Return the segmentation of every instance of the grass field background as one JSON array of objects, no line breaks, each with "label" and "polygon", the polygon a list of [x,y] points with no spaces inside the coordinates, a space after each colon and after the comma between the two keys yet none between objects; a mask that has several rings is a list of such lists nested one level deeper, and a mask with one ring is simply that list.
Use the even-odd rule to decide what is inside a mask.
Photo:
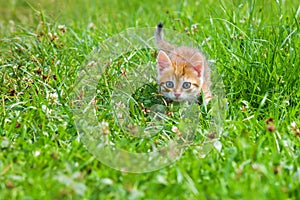
[{"label": "grass field background", "polygon": [[[46,1],[17,1],[9,0],[0,2],[0,89],[1,93],[0,122],[0,199],[250,199],[300,199],[300,144],[299,119],[300,83],[299,79],[300,65],[300,5],[297,0],[281,1],[261,0],[244,1],[240,0],[160,1],[94,1],[90,0],[58,1],[54,0]],[[81,142],[75,128],[73,115],[71,111],[72,102],[71,94],[80,68],[89,53],[108,38],[130,27],[155,27],[158,22],[163,22],[166,27],[187,35],[198,43],[200,48],[212,60],[224,83],[228,105],[222,136],[219,140],[223,148],[214,148],[204,157],[200,155],[198,145],[191,146],[178,161],[167,167],[150,173],[136,174],[121,172],[104,165],[89,153]],[[107,73],[107,79],[116,80],[123,72],[121,67],[114,67]],[[99,117],[104,119],[112,113],[100,104]],[[113,82],[104,87],[99,84],[99,90],[104,92],[109,88],[113,89]],[[150,54],[141,52],[142,60],[153,59]],[[118,131],[118,127],[108,120],[111,131]],[[125,148],[131,149],[130,143],[119,143]],[[140,93],[140,99],[148,99]],[[148,90],[149,99],[153,100]]]}]

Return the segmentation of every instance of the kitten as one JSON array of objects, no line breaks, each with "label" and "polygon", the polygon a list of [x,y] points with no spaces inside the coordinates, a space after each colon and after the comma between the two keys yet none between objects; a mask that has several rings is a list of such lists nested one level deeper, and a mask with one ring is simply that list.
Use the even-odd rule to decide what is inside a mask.
[{"label": "kitten", "polygon": [[166,97],[178,102],[186,101],[191,102],[195,102],[201,93],[202,91],[204,95],[204,105],[208,104],[212,97],[210,90],[210,69],[207,61],[204,55],[200,53],[198,49],[184,46],[180,47],[176,47],[169,43],[164,40],[163,35],[163,26],[161,23],[157,25],[155,36],[156,44],[160,50],[157,57],[158,75],[158,83],[161,93]]}]

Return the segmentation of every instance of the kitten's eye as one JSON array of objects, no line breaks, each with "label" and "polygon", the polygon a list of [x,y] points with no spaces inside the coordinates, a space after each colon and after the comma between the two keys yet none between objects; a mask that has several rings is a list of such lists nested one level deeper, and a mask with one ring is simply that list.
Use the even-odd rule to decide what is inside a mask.
[{"label": "kitten's eye", "polygon": [[189,82],[184,82],[182,86],[184,89],[189,89],[191,87],[191,83]]},{"label": "kitten's eye", "polygon": [[166,87],[171,88],[175,87],[174,86],[174,83],[171,81],[167,81],[166,83]]}]

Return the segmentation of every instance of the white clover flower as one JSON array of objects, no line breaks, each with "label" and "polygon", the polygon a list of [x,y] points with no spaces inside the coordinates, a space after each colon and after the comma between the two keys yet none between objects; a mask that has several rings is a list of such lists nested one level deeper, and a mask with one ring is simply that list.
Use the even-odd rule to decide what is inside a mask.
[{"label": "white clover flower", "polygon": [[46,97],[47,101],[53,104],[57,104],[55,105],[59,104],[58,99],[58,94],[56,93],[47,93]]},{"label": "white clover flower", "polygon": [[109,127],[109,123],[104,121],[102,121],[100,125],[101,125],[101,129],[103,134],[106,135],[110,132]]},{"label": "white clover flower", "polygon": [[291,128],[294,130],[298,129],[297,128],[297,125],[295,121],[294,120],[291,124]]},{"label": "white clover flower", "polygon": [[171,131],[175,133],[178,133],[179,131],[178,127],[174,126],[172,126]]},{"label": "white clover flower", "polygon": [[58,25],[58,29],[64,33],[65,31],[66,33],[66,29],[67,29],[65,25]]},{"label": "white clover flower", "polygon": [[34,152],[33,153],[33,154],[35,157],[39,156],[41,152],[38,150]]}]

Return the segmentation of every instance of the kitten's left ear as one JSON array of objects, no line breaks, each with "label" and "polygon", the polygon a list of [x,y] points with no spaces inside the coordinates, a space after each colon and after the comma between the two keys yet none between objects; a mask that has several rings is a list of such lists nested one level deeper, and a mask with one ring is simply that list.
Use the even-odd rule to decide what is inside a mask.
[{"label": "kitten's left ear", "polygon": [[203,56],[199,53],[197,53],[193,55],[190,61],[190,62],[194,69],[197,74],[198,77],[200,77],[202,73],[203,70],[204,60]]},{"label": "kitten's left ear", "polygon": [[166,53],[164,51],[160,50],[157,57],[158,66],[158,70],[160,74],[162,72],[166,69],[172,66],[172,63],[170,59]]}]

